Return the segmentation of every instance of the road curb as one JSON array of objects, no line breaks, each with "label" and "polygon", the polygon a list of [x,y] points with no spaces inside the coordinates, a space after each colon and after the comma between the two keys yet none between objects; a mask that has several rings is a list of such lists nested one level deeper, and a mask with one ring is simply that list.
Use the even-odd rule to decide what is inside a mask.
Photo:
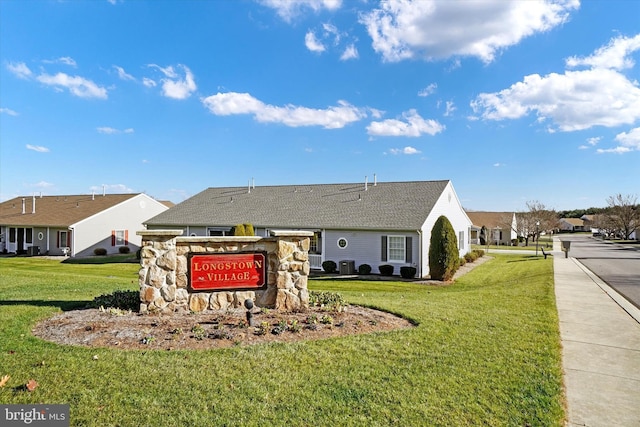
[{"label": "road curb", "polygon": [[627,313],[637,322],[640,323],[640,310],[632,304],[624,297],[606,283],[574,257],[569,258],[595,283]]}]

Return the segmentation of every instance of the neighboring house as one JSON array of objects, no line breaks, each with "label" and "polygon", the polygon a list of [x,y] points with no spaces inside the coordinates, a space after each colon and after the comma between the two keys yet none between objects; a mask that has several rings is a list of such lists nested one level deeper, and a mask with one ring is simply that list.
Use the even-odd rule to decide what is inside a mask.
[{"label": "neighboring house", "polygon": [[583,220],[583,226],[585,231],[589,231],[594,233],[599,232],[599,230],[596,226],[596,217],[597,216],[593,215],[586,214],[579,218]]},{"label": "neighboring house", "polygon": [[416,267],[418,277],[428,276],[428,253],[432,228],[438,217],[443,214],[450,220],[458,238],[459,253],[461,257],[470,250],[469,236],[471,223],[463,209],[450,181],[389,182],[382,183],[298,185],[219,188],[209,188],[145,222],[148,229],[182,229],[187,236],[221,236],[230,234],[232,227],[238,224],[249,223],[253,225],[256,235],[267,236],[273,229],[302,230],[314,232],[310,250],[310,264],[312,269],[320,269],[324,261],[330,260],[337,263],[341,272],[355,272],[360,264],[369,264],[377,274],[379,265],[389,264],[394,266],[394,274],[398,274],[402,266]]},{"label": "neighboring house", "polygon": [[585,231],[591,228],[585,227],[584,219],[576,218],[561,218],[559,222],[559,228],[561,231],[578,232]]},{"label": "neighboring house", "polygon": [[95,248],[104,248],[109,253],[118,253],[121,246],[128,246],[131,251],[137,251],[142,240],[135,232],[142,229],[144,221],[168,209],[171,204],[160,202],[144,194],[108,194],[104,195],[76,195],[19,197],[0,203],[0,252],[80,256],[92,255]]},{"label": "neighboring house", "polygon": [[515,212],[498,212],[476,211],[467,211],[467,214],[472,221],[471,244],[482,244],[481,240],[486,244],[511,246],[517,237],[517,225]]}]

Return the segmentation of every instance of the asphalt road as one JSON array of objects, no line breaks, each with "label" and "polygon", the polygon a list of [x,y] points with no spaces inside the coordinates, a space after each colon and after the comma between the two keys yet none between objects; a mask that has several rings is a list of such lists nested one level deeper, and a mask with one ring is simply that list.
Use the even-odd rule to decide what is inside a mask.
[{"label": "asphalt road", "polygon": [[640,309],[640,245],[630,245],[616,244],[586,235],[559,235],[560,239],[564,241],[571,241],[569,256],[576,258],[585,266],[633,304]]}]

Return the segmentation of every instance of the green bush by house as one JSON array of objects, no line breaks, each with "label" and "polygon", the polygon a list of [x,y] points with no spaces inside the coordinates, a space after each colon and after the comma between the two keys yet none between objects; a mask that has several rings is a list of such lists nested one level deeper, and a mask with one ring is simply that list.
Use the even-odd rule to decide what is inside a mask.
[{"label": "green bush by house", "polygon": [[431,233],[429,252],[429,268],[431,279],[446,281],[451,280],[459,266],[459,258],[457,238],[454,230],[449,220],[444,216],[440,216],[435,223]]}]

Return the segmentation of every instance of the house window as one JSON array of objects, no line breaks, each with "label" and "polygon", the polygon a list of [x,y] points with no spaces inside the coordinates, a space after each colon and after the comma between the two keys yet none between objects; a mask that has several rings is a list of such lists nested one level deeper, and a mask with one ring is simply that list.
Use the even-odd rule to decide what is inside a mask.
[{"label": "house window", "polygon": [[16,241],[16,237],[17,229],[15,228],[10,228],[9,231],[9,242],[11,243],[15,243]]},{"label": "house window", "polygon": [[128,246],[128,230],[113,230],[112,233],[112,243],[111,241],[112,246]]},{"label": "house window", "polygon": [[33,229],[31,228],[26,228],[25,231],[25,243],[30,244],[34,243],[33,242]]},{"label": "house window", "polygon": [[234,234],[230,233],[231,230],[227,228],[212,227],[208,227],[207,230],[207,236],[214,237],[219,237],[230,236]]},{"label": "house window", "polygon": [[316,231],[310,240],[310,245],[309,252],[311,253],[320,254],[321,252],[321,239],[322,239],[320,231]]},{"label": "house window", "polygon": [[464,238],[464,231],[460,231],[459,233],[458,240],[459,245],[459,249],[462,250],[465,248],[464,243],[465,243]]},{"label": "house window", "polygon": [[405,236],[383,235],[381,241],[381,261],[386,262],[413,263],[413,257],[412,236]]},{"label": "house window", "polygon": [[69,238],[69,232],[67,231],[59,231],[58,236],[58,247],[66,247],[68,246]]},{"label": "house window", "polygon": [[405,240],[405,236],[388,236],[388,261],[393,262],[405,262],[405,251],[406,245]]}]

